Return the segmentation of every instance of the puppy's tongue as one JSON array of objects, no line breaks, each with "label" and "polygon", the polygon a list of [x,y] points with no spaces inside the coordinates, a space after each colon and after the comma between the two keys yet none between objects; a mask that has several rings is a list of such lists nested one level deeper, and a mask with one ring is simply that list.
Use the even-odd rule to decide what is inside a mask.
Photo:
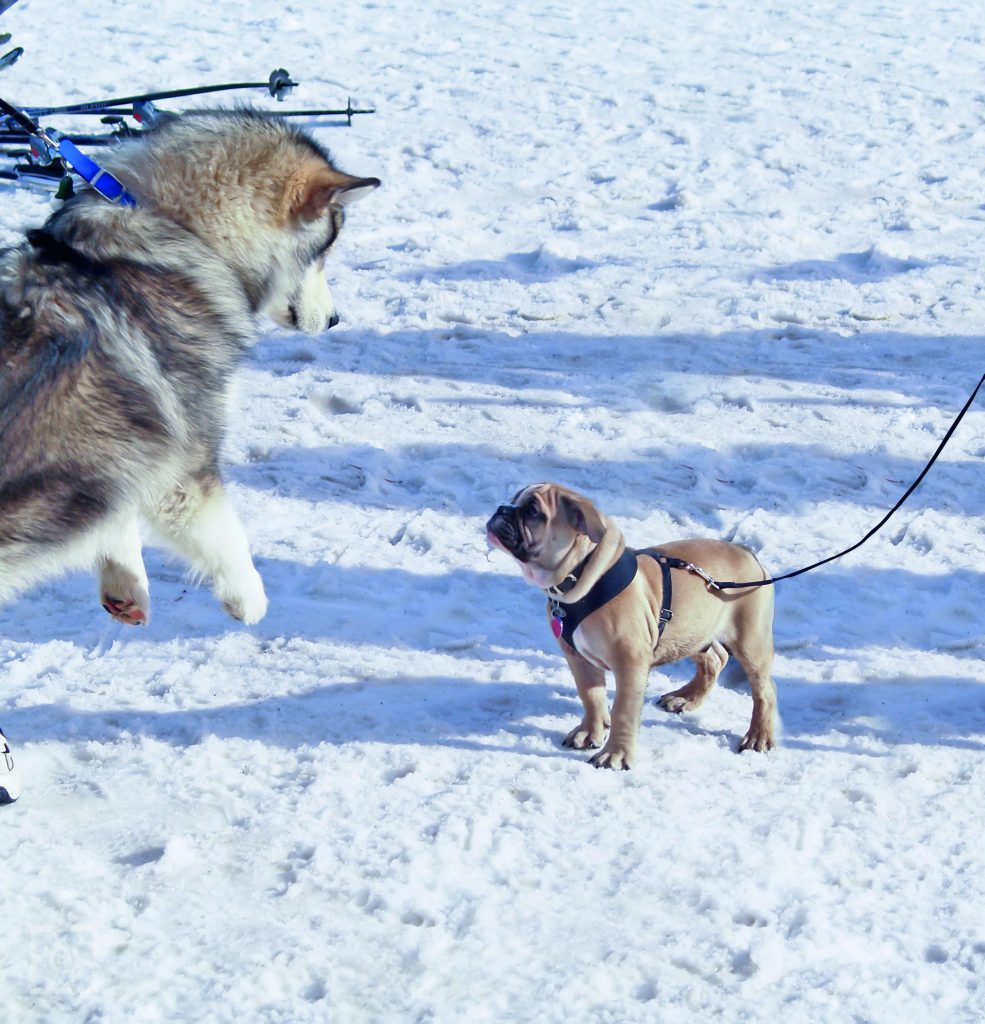
[{"label": "puppy's tongue", "polygon": [[527,582],[539,588],[543,588],[543,571],[538,569],[528,561],[518,558],[491,530],[487,530],[487,540],[490,545],[511,556],[519,567],[524,578]]},{"label": "puppy's tongue", "polygon": [[500,540],[491,530],[487,530],[487,540],[490,545],[499,549],[511,555],[511,553]]}]

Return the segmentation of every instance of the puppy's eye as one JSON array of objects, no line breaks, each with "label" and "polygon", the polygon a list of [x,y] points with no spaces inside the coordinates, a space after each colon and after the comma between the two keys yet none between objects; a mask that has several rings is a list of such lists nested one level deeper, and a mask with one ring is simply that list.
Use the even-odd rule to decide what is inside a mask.
[{"label": "puppy's eye", "polygon": [[523,512],[525,520],[530,521],[536,521],[542,519],[543,515],[539,508],[536,504],[529,504]]}]

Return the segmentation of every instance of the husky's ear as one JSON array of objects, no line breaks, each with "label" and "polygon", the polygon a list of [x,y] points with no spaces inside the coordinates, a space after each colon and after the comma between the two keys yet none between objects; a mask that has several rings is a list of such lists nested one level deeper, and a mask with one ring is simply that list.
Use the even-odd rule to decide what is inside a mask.
[{"label": "husky's ear", "polygon": [[380,179],[373,177],[369,178],[355,178],[348,184],[336,190],[330,202],[340,205],[345,205],[363,198],[381,185]]},{"label": "husky's ear", "polygon": [[606,532],[606,528],[598,511],[588,499],[579,496],[567,495],[562,495],[560,501],[560,507],[564,516],[571,527],[581,533],[586,534],[593,543],[599,543],[602,539]]},{"label": "husky's ear", "polygon": [[379,186],[381,182],[376,178],[359,178],[340,172],[328,167],[320,166],[312,172],[303,173],[290,181],[285,196],[289,220],[313,221],[323,216],[330,205],[341,205],[362,197]]}]

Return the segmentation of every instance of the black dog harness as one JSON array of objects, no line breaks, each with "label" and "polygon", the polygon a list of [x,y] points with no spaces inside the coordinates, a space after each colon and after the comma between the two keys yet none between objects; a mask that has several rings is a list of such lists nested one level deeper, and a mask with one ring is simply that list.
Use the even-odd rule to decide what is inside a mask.
[{"label": "black dog harness", "polygon": [[647,555],[659,563],[662,573],[662,600],[658,624],[658,645],[667,624],[673,617],[671,568],[682,569],[693,572],[710,581],[710,577],[701,569],[682,559],[666,555],[655,549],[634,550],[626,548],[620,557],[600,578],[593,588],[581,600],[563,605],[557,598],[575,587],[591,554],[560,583],[548,589],[550,610],[552,615],[552,627],[556,637],[563,638],[575,651],[574,632],[584,619],[623,592],[633,582],[638,570],[638,555]]}]

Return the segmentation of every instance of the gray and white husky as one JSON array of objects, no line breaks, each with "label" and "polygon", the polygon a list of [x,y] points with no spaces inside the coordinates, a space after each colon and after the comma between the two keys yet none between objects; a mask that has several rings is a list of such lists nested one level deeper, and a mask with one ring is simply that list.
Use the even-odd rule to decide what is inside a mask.
[{"label": "gray and white husky", "polygon": [[344,205],[380,185],[377,178],[355,178],[334,168],[327,153],[306,135],[273,118],[245,110],[178,116],[122,145],[103,161],[138,201],[134,208],[112,205],[88,189],[69,201],[19,247],[0,253],[0,603],[31,583],[65,568],[92,566],[99,572],[101,602],[122,623],[146,622],[150,605],[138,526],[143,519],[203,577],[210,577],[215,594],[233,616],[251,624],[264,616],[268,602],[242,527],[225,494],[218,465],[234,369],[256,333],[255,313],[315,335],[338,321],[324,275],[324,260],[342,225]]}]

